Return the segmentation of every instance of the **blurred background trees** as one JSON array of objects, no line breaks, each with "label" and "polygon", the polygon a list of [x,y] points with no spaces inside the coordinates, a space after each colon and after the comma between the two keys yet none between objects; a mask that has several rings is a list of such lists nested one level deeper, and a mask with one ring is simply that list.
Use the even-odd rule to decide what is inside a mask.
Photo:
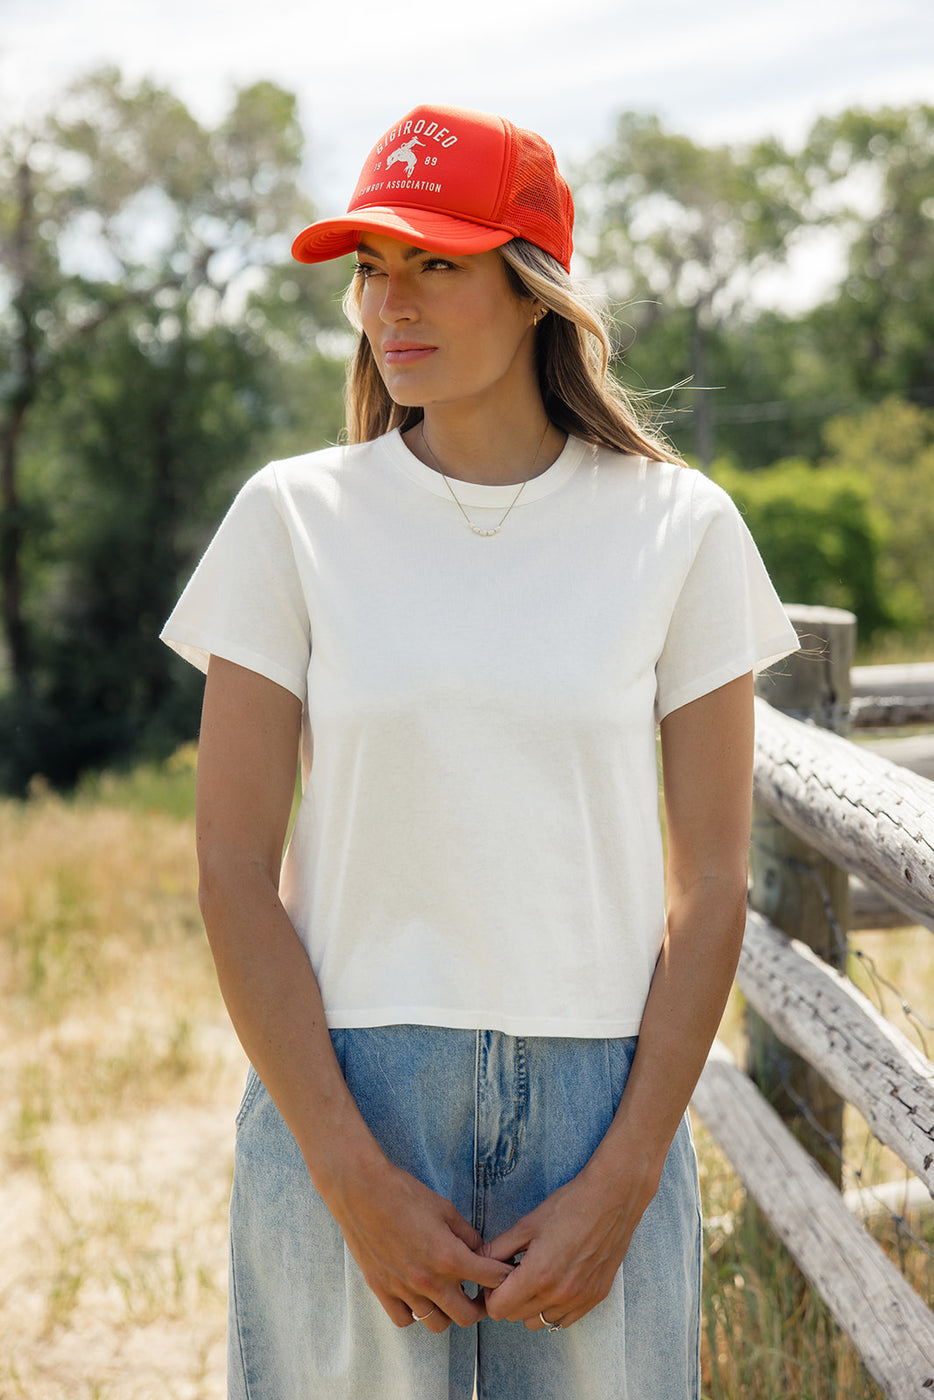
[{"label": "blurred background trees", "polygon": [[45,123],[0,135],[0,739],[0,789],[19,791],[34,773],[66,785],[87,768],[171,747],[196,729],[199,684],[155,640],[183,577],[249,468],[300,425],[312,443],[335,437],[340,425],[339,373],[330,344],[340,324],[335,277],[293,278],[286,268],[289,237],[312,215],[298,180],[304,147],[294,97],[265,82],[240,91],[218,128],[207,131],[172,94],[146,84],[131,89],[111,70],[71,88]]},{"label": "blurred background trees", "polygon": [[[704,148],[646,115],[622,114],[613,141],[582,169],[579,190],[584,244],[598,285],[609,289],[617,309],[618,371],[634,390],[647,389],[672,441],[690,460],[716,476],[739,502],[785,601],[847,606],[857,612],[861,643],[930,650],[934,644],[934,571],[929,548],[934,520],[934,107],[848,112],[818,121],[798,152],[768,140],[747,148]],[[826,262],[824,289],[798,286],[813,256]]]},{"label": "blurred background trees", "polygon": [[782,263],[791,240],[807,218],[808,183],[800,167],[776,142],[763,142],[748,150],[701,147],[685,136],[664,131],[657,117],[628,113],[619,117],[614,142],[592,158],[582,192],[592,239],[591,265],[615,301],[626,307],[641,355],[657,335],[661,343],[655,371],[691,385],[692,446],[701,465],[709,470],[715,451],[715,402],[707,392],[719,358],[716,343],[750,303],[757,276]]},{"label": "blurred background trees", "polygon": [[[338,302],[347,267],[328,263],[310,272],[289,262],[290,237],[314,215],[302,185],[303,141],[294,96],[267,82],[240,90],[219,125],[207,129],[169,92],[104,70],[73,87],[30,129],[0,131],[0,790],[21,793],[36,774],[66,786],[86,770],[164,754],[196,733],[200,680],[156,641],[158,631],[191,567],[241,481],[265,460],[334,442],[340,433],[343,360],[350,344]],[[934,586],[929,547],[934,515],[934,107],[845,113],[818,122],[799,151],[766,140],[748,148],[704,147],[646,115],[622,114],[609,146],[593,155],[576,182],[581,268],[616,309],[618,372],[631,388],[665,392],[651,399],[677,449],[720,480],[737,499],[787,601],[840,603],[857,611],[864,644],[931,648]],[[810,254],[827,259],[822,285],[800,286]]]}]

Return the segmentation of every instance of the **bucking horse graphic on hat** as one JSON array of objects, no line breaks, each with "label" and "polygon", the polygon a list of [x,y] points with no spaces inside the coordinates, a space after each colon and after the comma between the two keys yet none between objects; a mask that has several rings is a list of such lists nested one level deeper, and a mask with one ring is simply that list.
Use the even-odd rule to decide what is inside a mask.
[{"label": "bucking horse graphic on hat", "polygon": [[413,136],[410,140],[390,153],[386,160],[386,168],[397,162],[405,162],[407,169],[407,177],[411,178],[418,159],[414,152],[413,147],[426,145]]}]

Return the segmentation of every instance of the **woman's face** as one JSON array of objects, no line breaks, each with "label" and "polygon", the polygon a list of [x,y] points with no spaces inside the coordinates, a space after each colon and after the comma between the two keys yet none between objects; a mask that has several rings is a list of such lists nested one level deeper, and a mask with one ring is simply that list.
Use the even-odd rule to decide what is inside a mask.
[{"label": "woman's face", "polygon": [[516,295],[507,279],[505,264],[496,251],[461,256],[436,254],[382,235],[364,233],[357,251],[358,275],[363,281],[360,302],[362,326],[391,399],[402,406],[478,405],[534,387],[532,319],[536,303]]}]

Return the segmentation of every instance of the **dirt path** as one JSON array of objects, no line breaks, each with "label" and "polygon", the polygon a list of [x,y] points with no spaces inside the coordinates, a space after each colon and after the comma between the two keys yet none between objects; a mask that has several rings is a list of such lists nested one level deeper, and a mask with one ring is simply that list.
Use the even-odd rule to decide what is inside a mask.
[{"label": "dirt path", "polygon": [[[117,1113],[78,1113],[79,1122],[55,1103],[30,1107],[22,1082],[34,1073],[35,1060],[17,1065],[9,1044],[4,1055],[4,1080],[18,1079],[21,1090],[15,1116],[9,1115],[3,1140],[10,1145],[0,1188],[0,1400],[223,1400],[226,1275],[226,1215],[233,1145],[233,1121],[243,1079],[244,1059],[231,1030],[221,1022],[201,1026],[185,1050],[197,1070],[179,1079],[179,1102],[137,1103],[124,1094]],[[59,1039],[50,1059],[66,1050]]]}]

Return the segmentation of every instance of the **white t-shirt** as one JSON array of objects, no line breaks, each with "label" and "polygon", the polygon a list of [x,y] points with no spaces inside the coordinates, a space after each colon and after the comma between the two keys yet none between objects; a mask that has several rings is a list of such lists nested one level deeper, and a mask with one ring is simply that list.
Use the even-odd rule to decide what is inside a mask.
[{"label": "white t-shirt", "polygon": [[[395,431],[378,440],[270,464],[245,484],[163,630],[163,640],[204,670],[211,652],[269,677],[302,699],[304,796],[280,877],[282,898],[317,975],[332,1028],[408,1023],[494,1029],[521,1035],[616,1036],[637,1033],[664,930],[662,847],[658,815],[655,719],[795,647],[798,642],[741,518],[724,492],[698,471],[611,453],[572,438],[548,471],[527,484],[498,535],[486,539],[470,532],[442,477],[418,461]],[[469,516],[486,526],[498,522],[517,488],[454,484]]]}]

